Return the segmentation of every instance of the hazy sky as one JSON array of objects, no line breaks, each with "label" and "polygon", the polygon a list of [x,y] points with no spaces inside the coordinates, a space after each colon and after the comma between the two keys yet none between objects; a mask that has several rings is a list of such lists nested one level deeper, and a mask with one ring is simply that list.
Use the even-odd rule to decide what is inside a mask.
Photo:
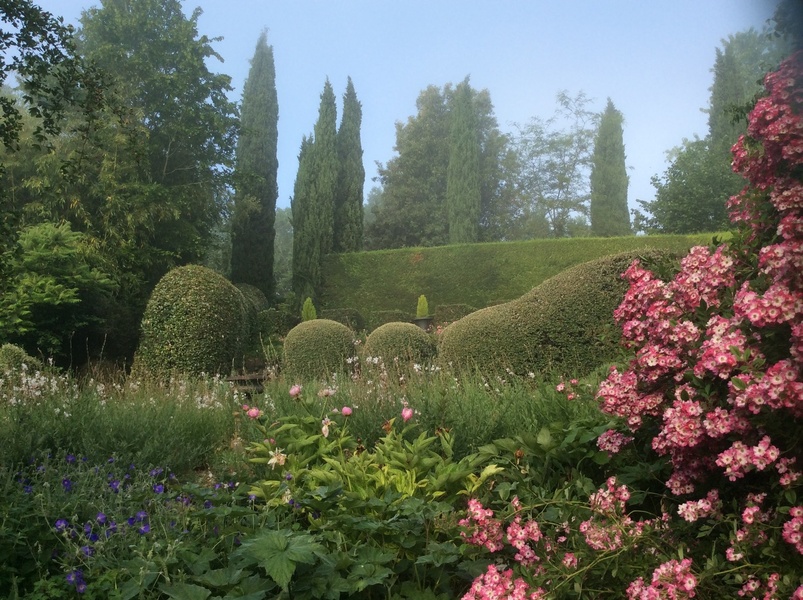
[{"label": "hazy sky", "polygon": [[[772,15],[776,2],[763,0],[183,0],[186,14],[200,6],[199,33],[224,39],[212,44],[226,62],[213,61],[211,70],[232,76],[233,99],[239,101],[259,34],[265,28],[274,51],[279,105],[279,206],[289,206],[302,136],[312,132],[325,79],[330,78],[341,110],[347,76],[351,76],[363,108],[362,138],[367,191],[372,187],[376,161],[384,163],[394,155],[395,123],[414,115],[416,97],[427,86],[457,83],[470,74],[472,87],[489,89],[501,131],[513,131],[512,122],[524,123],[534,116],[548,118],[555,111],[557,91],[584,92],[593,100],[593,109],[602,111],[609,96],[625,117],[624,138],[630,177],[629,203],[635,209],[637,200],[654,198],[650,177],[665,171],[665,152],[686,138],[706,134],[707,116],[700,110],[708,105],[715,51],[724,37],[752,27],[760,30]],[[82,9],[99,4],[99,0],[38,0],[38,5],[77,26]]]}]

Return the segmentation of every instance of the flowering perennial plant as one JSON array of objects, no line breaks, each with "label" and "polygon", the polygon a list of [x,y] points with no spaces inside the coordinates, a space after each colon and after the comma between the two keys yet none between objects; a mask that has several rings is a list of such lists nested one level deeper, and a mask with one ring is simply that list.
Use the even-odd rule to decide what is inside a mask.
[{"label": "flowering perennial plant", "polygon": [[[731,241],[710,248],[696,247],[682,260],[678,274],[666,282],[637,261],[622,275],[631,285],[614,316],[622,328],[623,341],[635,354],[626,369],[613,368],[596,393],[602,410],[624,419],[631,432],[650,438],[653,451],[669,460],[671,471],[665,485],[679,503],[678,514],[687,522],[722,516],[723,504],[740,507],[725,517],[740,526],[729,537],[725,582],[741,585],[739,595],[751,595],[764,580],[768,598],[785,593],[803,594],[800,506],[788,507],[800,496],[802,448],[800,435],[803,412],[803,52],[797,52],[765,77],[766,96],[758,101],[749,116],[748,131],[733,147],[733,168],[748,180],[745,189],[727,202],[731,219],[738,229]],[[695,579],[688,558],[654,573],[651,585],[637,581],[627,590],[630,598],[676,597],[667,591],[671,585],[679,597],[692,597]],[[599,447],[613,454],[620,450],[619,438],[610,433],[599,441]],[[782,566],[790,576],[778,577],[771,569]]]}]

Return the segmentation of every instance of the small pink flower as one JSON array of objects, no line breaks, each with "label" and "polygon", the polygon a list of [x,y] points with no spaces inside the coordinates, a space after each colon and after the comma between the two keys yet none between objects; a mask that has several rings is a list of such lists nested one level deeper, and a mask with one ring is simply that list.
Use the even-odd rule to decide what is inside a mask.
[{"label": "small pink flower", "polygon": [[401,413],[402,417],[405,422],[409,421],[413,416],[413,409],[409,408],[410,407],[405,407],[402,411]]},{"label": "small pink flower", "polygon": [[244,411],[248,411],[250,407],[246,404],[243,404],[242,406],[242,410]]},{"label": "small pink flower", "polygon": [[289,395],[294,398],[298,397],[300,395],[302,388],[300,385],[296,384],[289,389]]},{"label": "small pink flower", "polygon": [[249,418],[254,419],[258,418],[262,415],[262,411],[256,407],[252,407],[246,413]]},{"label": "small pink flower", "polygon": [[345,416],[350,416],[353,412],[351,407],[347,406],[344,406],[341,410],[342,415]]}]

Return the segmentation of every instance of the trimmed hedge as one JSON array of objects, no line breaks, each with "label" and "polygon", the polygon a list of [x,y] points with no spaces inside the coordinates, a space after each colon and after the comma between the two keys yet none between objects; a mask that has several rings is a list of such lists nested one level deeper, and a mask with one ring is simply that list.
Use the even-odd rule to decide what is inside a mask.
[{"label": "trimmed hedge", "polygon": [[381,326],[368,335],[364,348],[364,355],[372,357],[381,357],[386,367],[390,367],[395,364],[407,366],[414,364],[426,364],[436,357],[437,347],[432,337],[419,327],[411,323],[397,322],[391,322]]},{"label": "trimmed hedge", "polygon": [[[461,303],[480,308],[490,306],[496,301],[511,301],[520,297],[547,279],[578,264],[619,253],[654,248],[685,255],[693,245],[709,245],[716,233],[687,235],[658,235],[603,238],[541,239],[523,241],[465,244],[423,248],[408,248],[336,254],[329,254],[324,259],[325,278],[320,294],[320,308],[354,308],[367,317],[379,311],[399,310],[414,313],[418,296],[425,291],[430,307]],[[392,319],[396,321],[412,320],[412,316]],[[369,324],[374,328],[390,320]]]},{"label": "trimmed hedge", "polygon": [[434,312],[434,319],[436,324],[439,325],[451,323],[460,319],[476,311],[477,309],[466,304],[450,304],[448,305],[437,305]]},{"label": "trimmed hedge", "polygon": [[356,332],[361,331],[365,329],[365,321],[362,315],[357,310],[348,308],[343,308],[341,309],[325,309],[320,312],[321,318],[337,321],[347,326]]},{"label": "trimmed hedge", "polygon": [[668,253],[654,250],[646,252],[626,252],[584,263],[569,269],[547,280],[517,300],[477,311],[449,325],[441,335],[439,347],[439,363],[452,370],[478,370],[485,374],[503,375],[509,371],[519,375],[554,371],[575,376],[583,375],[617,356],[620,334],[612,316],[628,287],[619,275],[638,257],[667,262],[673,260]]},{"label": "trimmed hedge", "polygon": [[376,311],[371,313],[369,323],[369,329],[373,330],[387,323],[396,322],[408,322],[412,321],[413,317],[411,314],[401,310],[385,310],[383,311]]},{"label": "trimmed hedge", "polygon": [[139,377],[166,379],[173,375],[229,374],[234,361],[240,358],[249,332],[247,302],[242,293],[219,273],[200,265],[188,265],[171,270],[157,284],[146,307],[141,326],[141,342],[134,359],[133,374]]},{"label": "trimmed hedge", "polygon": [[344,372],[347,365],[346,360],[355,355],[353,332],[346,325],[327,319],[316,319],[302,322],[288,332],[283,345],[284,358],[283,367],[288,376],[303,381],[315,379],[327,379],[334,373]]}]

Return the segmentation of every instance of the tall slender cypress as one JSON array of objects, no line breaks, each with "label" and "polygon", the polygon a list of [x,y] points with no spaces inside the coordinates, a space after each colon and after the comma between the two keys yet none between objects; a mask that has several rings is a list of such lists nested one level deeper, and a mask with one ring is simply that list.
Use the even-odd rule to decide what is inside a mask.
[{"label": "tall slender cypress", "polygon": [[631,231],[627,197],[629,178],[626,172],[625,153],[623,138],[623,117],[609,98],[600,122],[592,158],[592,169],[590,179],[591,200],[590,205],[592,235],[603,237],[630,235]]},{"label": "tall slender cypress", "polygon": [[334,237],[333,248],[335,252],[354,252],[362,249],[363,241],[363,191],[365,179],[365,171],[362,159],[363,155],[360,134],[362,111],[350,76],[343,99],[343,113],[340,127],[337,133],[337,147],[339,162],[339,175],[334,207]]},{"label": "tall slender cypress", "polygon": [[275,211],[278,194],[277,175],[278,107],[273,50],[267,43],[267,35],[265,31],[259,37],[247,80],[244,85],[241,113],[241,130],[236,149],[235,188],[235,204],[232,233],[231,277],[234,282],[251,284],[263,291],[268,298],[272,298],[274,291],[274,261]]},{"label": "tall slender cypress", "polygon": [[314,127],[313,143],[311,149],[310,195],[311,203],[311,215],[314,215],[315,227],[315,236],[319,242],[321,259],[333,250],[334,226],[334,201],[337,187],[339,167],[337,148],[336,100],[332,86],[327,78],[321,96],[318,119]]},{"label": "tall slender cypress", "polygon": [[303,137],[298,158],[299,165],[294,187],[294,192],[291,203],[293,235],[292,270],[292,288],[298,309],[305,298],[310,297],[314,298],[317,284],[320,279],[320,245],[315,232],[315,220],[312,214],[311,189],[312,155],[312,138]]},{"label": "tall slender cypress", "polygon": [[450,116],[449,155],[446,195],[450,243],[470,243],[478,241],[481,209],[480,156],[480,145],[478,129],[468,77],[456,87]]}]

